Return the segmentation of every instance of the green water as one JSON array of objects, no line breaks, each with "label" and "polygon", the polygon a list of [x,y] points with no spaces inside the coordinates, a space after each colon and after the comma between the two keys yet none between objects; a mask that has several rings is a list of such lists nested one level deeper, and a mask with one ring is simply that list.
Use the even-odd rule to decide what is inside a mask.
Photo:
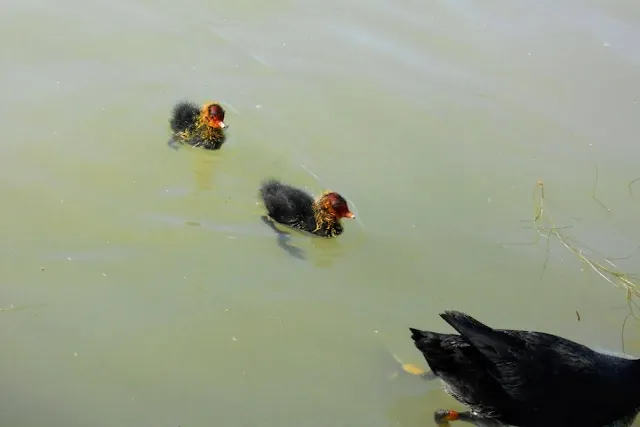
[{"label": "green water", "polygon": [[[547,207],[567,233],[612,258],[626,271],[635,272],[638,256],[640,183],[631,196],[626,184],[639,175],[639,73],[640,7],[631,1],[581,2],[436,1],[274,2],[161,2],[8,0],[0,16],[1,93],[0,196],[3,205],[0,227],[1,307],[18,309],[0,312],[2,394],[0,420],[4,426],[107,426],[414,427],[430,425],[435,408],[462,408],[437,388],[405,375],[390,380],[397,368],[388,351],[424,367],[409,337],[408,326],[447,331],[437,313],[454,307],[495,326],[543,330],[620,352],[620,328],[626,314],[624,291],[613,288],[554,240],[550,246],[531,229],[534,185],[543,179]],[[272,175],[316,194],[328,187],[345,195],[357,216],[338,240],[325,241],[294,234],[292,242],[305,256],[297,259],[278,246],[274,232],[261,222],[257,191],[261,180]],[[228,142],[219,153],[168,149],[168,116],[175,101],[221,101],[227,110]],[[640,356],[639,324],[631,322],[626,329],[626,351]],[[612,211],[607,213],[593,198],[595,170],[600,174],[596,194]]]}]

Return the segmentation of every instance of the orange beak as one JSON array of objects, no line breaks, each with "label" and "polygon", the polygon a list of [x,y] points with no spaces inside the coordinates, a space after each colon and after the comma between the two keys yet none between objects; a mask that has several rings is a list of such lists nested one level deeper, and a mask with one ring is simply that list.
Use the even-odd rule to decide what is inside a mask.
[{"label": "orange beak", "polygon": [[434,415],[437,422],[441,425],[448,425],[448,422],[455,421],[460,418],[460,414],[453,410],[445,410],[439,409]]},{"label": "orange beak", "polygon": [[352,219],[355,218],[355,215],[351,212],[350,211],[348,212],[343,216],[346,218]]},{"label": "orange beak", "polygon": [[447,420],[445,421],[454,421],[458,419],[459,417],[459,413],[455,411],[451,410],[449,410],[447,415],[445,419]]}]

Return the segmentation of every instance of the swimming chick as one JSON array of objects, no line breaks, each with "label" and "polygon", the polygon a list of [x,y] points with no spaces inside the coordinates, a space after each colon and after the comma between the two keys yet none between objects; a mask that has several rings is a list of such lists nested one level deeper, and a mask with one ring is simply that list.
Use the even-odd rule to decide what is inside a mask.
[{"label": "swimming chick", "polygon": [[260,188],[260,194],[269,215],[276,222],[326,238],[336,237],[344,232],[340,219],[345,218],[355,218],[354,214],[350,211],[346,200],[337,192],[325,191],[315,201],[311,195],[302,190],[283,183],[275,179],[270,179],[263,182]]},{"label": "swimming chick", "polygon": [[640,408],[640,359],[631,359],[598,352],[578,343],[547,333],[531,331],[494,329],[459,311],[447,311],[440,316],[460,334],[437,333],[410,328],[415,345],[423,354],[431,370],[433,378],[439,378],[444,384],[444,389],[457,400],[470,408],[467,412],[440,409],[433,415],[437,424],[446,425],[449,421],[462,420],[477,426],[564,427],[626,427],[631,426]]},{"label": "swimming chick", "polygon": [[200,108],[194,103],[184,101],[177,103],[174,107],[170,121],[170,125],[175,139],[193,146],[211,150],[218,150],[226,140],[224,129],[228,127],[224,122],[225,114],[225,110],[217,103],[207,103]]}]

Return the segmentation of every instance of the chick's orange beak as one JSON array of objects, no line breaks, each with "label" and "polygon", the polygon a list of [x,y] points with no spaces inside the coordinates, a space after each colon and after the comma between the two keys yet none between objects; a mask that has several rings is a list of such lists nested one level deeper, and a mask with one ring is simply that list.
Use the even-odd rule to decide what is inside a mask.
[{"label": "chick's orange beak", "polygon": [[229,126],[227,125],[222,121],[220,121],[217,123],[220,128],[223,129],[227,128]]},{"label": "chick's orange beak", "polygon": [[347,218],[351,219],[355,218],[355,216],[352,212],[348,211],[350,212],[345,213],[344,217]]}]

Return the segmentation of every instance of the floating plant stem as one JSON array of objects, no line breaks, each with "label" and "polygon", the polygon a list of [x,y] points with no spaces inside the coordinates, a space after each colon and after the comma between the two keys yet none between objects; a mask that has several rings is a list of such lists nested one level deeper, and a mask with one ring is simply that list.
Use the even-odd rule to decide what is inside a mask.
[{"label": "floating plant stem", "polygon": [[[624,272],[618,269],[616,265],[608,258],[604,258],[604,261],[600,261],[589,256],[584,252],[583,248],[579,247],[573,238],[564,235],[562,231],[564,227],[557,227],[553,218],[545,206],[544,182],[538,181],[534,189],[534,223],[539,234],[548,239],[555,237],[562,245],[603,279],[614,286],[626,290],[626,298],[629,302],[634,297],[640,297],[640,288],[633,275]],[[609,208],[596,198],[594,189],[593,198],[603,207],[610,212]],[[547,246],[547,259],[549,250]],[[545,260],[545,268],[547,261]]]},{"label": "floating plant stem", "polygon": [[592,198],[601,206],[608,212],[611,212],[611,209],[608,207],[598,198],[596,193],[599,179],[599,170],[597,165],[596,164],[595,171],[595,177],[594,184],[592,192]]}]

